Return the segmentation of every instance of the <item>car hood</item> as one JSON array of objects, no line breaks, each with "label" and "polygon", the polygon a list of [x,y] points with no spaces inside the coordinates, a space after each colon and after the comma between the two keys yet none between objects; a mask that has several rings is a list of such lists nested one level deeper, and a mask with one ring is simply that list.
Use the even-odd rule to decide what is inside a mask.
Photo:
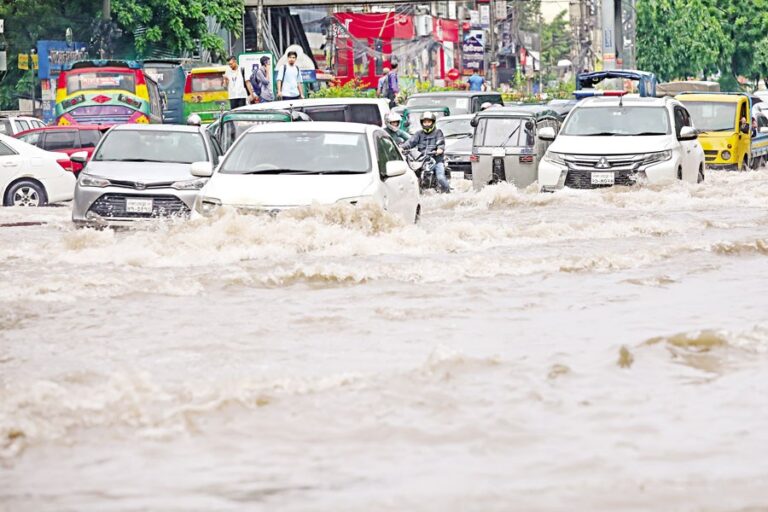
[{"label": "car hood", "polygon": [[191,165],[184,163],[133,162],[105,161],[98,161],[90,160],[83,171],[88,174],[113,180],[128,181],[138,181],[148,184],[169,182],[193,179],[191,172]]},{"label": "car hood", "polygon": [[464,138],[449,138],[445,139],[445,152],[449,154],[470,154],[472,150],[472,137],[468,137]]},{"label": "car hood", "polygon": [[585,136],[570,136],[558,135],[548,150],[555,153],[591,155],[614,155],[647,153],[668,150],[674,147],[674,138],[668,135],[660,136],[597,136],[593,137]]},{"label": "car hood", "polygon": [[374,174],[370,172],[363,174],[331,175],[283,175],[267,174],[261,175],[215,174],[203,189],[202,196],[219,199],[224,205],[247,206],[273,206],[277,207],[310,205],[314,203],[330,204],[342,199],[372,194],[375,182]]}]

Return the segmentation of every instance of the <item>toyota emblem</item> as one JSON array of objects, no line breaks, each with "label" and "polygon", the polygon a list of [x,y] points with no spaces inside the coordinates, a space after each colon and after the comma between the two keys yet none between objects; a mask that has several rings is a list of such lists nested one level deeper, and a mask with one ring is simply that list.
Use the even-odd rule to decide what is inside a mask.
[{"label": "toyota emblem", "polygon": [[144,190],[146,187],[145,183],[141,182],[135,182],[134,187],[138,190]]}]

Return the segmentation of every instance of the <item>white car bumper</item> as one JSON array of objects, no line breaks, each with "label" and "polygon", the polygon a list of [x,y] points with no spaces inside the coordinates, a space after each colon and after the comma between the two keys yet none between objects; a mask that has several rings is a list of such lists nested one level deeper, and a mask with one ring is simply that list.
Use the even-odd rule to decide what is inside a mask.
[{"label": "white car bumper", "polygon": [[[651,184],[660,184],[669,183],[677,180],[679,164],[674,160],[671,160],[647,166],[642,170],[632,174],[633,177],[632,181],[645,181]],[[553,191],[564,187],[568,181],[568,169],[563,165],[557,164],[543,159],[538,166],[538,181],[542,191]],[[623,184],[619,176],[625,176],[631,174],[626,171],[613,171],[616,175],[616,184]],[[605,170],[596,170],[592,172],[611,172],[610,168]],[[589,174],[589,171],[576,171],[579,172]],[[575,188],[594,188],[589,186]]]}]

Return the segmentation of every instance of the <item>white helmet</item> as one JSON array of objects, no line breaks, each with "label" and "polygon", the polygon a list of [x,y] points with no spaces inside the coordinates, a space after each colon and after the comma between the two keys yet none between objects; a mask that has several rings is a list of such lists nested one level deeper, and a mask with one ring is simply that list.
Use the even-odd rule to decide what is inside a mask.
[{"label": "white helmet", "polygon": [[386,117],[386,121],[387,125],[393,124],[396,123],[400,125],[402,121],[402,117],[399,113],[395,112],[389,112]]},{"label": "white helmet", "polygon": [[202,123],[200,116],[197,114],[193,113],[188,116],[187,120],[187,124],[189,125],[200,126]]}]

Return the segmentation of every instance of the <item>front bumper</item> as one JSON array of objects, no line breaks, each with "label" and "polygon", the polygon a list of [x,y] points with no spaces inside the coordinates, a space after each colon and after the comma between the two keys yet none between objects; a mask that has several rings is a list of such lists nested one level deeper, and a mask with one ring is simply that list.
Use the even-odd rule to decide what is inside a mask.
[{"label": "front bumper", "polygon": [[[646,167],[642,170],[620,169],[613,170],[609,169],[577,170],[542,159],[538,168],[538,181],[542,191],[553,191],[565,187],[581,189],[592,189],[616,186],[632,186],[643,181],[652,184],[659,184],[671,182],[677,179],[678,164],[673,160],[662,162]],[[614,185],[600,184],[593,184],[591,180],[591,172],[614,172]]]},{"label": "front bumper", "polygon": [[[189,217],[200,190],[178,190],[171,188],[150,188],[140,191],[129,188],[111,186],[102,188],[92,187],[83,187],[78,183],[75,189],[75,194],[73,205],[72,219],[76,224],[95,225],[129,224],[137,221],[161,218],[180,217]],[[152,212],[128,212],[126,208],[127,199],[152,199]]]}]

